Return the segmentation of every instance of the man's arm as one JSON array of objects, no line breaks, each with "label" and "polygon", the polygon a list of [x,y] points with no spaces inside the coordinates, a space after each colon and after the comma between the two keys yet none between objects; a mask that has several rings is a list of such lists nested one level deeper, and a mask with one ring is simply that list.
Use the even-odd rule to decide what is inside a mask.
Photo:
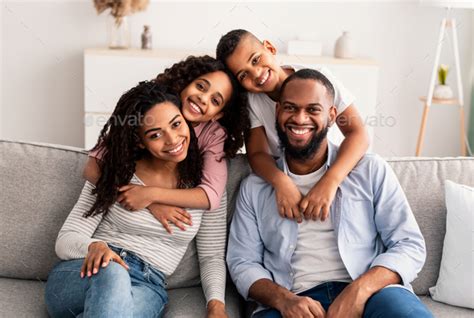
[{"label": "man's arm", "polygon": [[396,273],[386,268],[379,266],[375,266],[359,277],[343,290],[331,305],[328,311],[327,318],[338,317],[361,317],[364,311],[365,305],[370,297],[386,286],[393,284],[397,284],[401,282],[400,276]]},{"label": "man's arm", "polygon": [[377,156],[372,162],[373,198],[375,213],[375,225],[386,249],[386,251],[376,257],[370,267],[381,266],[391,270],[399,275],[401,279],[401,284],[407,286],[415,279],[423,267],[426,257],[426,249],[424,239],[414,216],[404,193],[395,174],[387,162]]},{"label": "man's arm", "polygon": [[240,294],[247,300],[249,299],[249,290],[252,284],[258,280],[265,278],[272,281],[272,275],[263,265],[264,244],[261,239],[257,221],[256,212],[252,206],[252,178],[256,178],[251,176],[246,179],[242,182],[238,196],[229,234],[228,250],[226,258],[230,274]]}]

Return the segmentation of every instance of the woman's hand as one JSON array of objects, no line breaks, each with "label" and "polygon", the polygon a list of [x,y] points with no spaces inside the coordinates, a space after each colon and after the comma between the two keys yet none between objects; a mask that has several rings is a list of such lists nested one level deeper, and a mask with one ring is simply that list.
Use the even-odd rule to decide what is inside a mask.
[{"label": "woman's hand", "polygon": [[88,249],[88,253],[81,268],[80,275],[83,279],[85,276],[90,277],[95,274],[99,272],[100,267],[105,268],[112,261],[116,262],[121,265],[127,270],[129,270],[128,266],[115,252],[111,250],[105,242],[99,241],[101,242],[94,242],[90,244]]},{"label": "woman's hand", "polygon": [[228,316],[225,310],[225,305],[220,301],[213,299],[208,303],[207,310],[207,318],[228,318]]},{"label": "woman's hand", "polygon": [[185,210],[181,208],[167,205],[159,204],[151,204],[148,208],[154,217],[161,223],[168,233],[172,234],[172,229],[169,223],[170,222],[174,224],[180,229],[184,231],[186,230],[184,224],[187,224],[188,226],[192,226],[192,215]]},{"label": "woman's hand", "polygon": [[275,188],[278,211],[281,217],[285,217],[289,219],[297,219],[298,223],[302,222],[302,218],[299,205],[302,198],[302,194],[294,183],[291,178],[286,175],[284,175],[280,180],[275,183],[274,188]]},{"label": "woman's hand", "polygon": [[311,219],[314,221],[320,218],[323,222],[329,217],[330,207],[333,201],[336,194],[339,183],[328,176],[324,175],[313,187],[303,199],[300,204],[300,208],[304,215],[307,220]]},{"label": "woman's hand", "polygon": [[120,187],[119,190],[120,194],[117,200],[124,208],[131,211],[135,211],[143,209],[147,207],[153,203],[152,198],[151,192],[151,188],[149,187],[138,185],[130,184]]}]

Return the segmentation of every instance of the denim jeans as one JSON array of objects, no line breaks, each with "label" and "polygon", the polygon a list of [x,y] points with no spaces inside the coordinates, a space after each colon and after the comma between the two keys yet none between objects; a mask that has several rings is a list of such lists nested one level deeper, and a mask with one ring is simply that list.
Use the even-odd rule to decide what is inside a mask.
[{"label": "denim jeans", "polygon": [[50,273],[47,281],[45,295],[46,306],[51,317],[136,317],[161,317],[168,298],[165,288],[165,277],[161,272],[143,261],[136,255],[123,249],[110,246],[119,255],[129,267],[129,271],[117,263],[111,261],[106,268],[100,267],[99,272],[91,277],[80,278],[80,270],[84,259],[59,262]]},{"label": "denim jeans", "polygon": [[[364,309],[363,318],[373,318],[377,317],[392,318],[432,318],[433,316],[422,302],[418,298],[418,297],[406,289],[397,287],[389,287],[381,290],[368,299]],[[327,282],[297,295],[310,297],[315,300],[320,302],[323,308],[327,311],[329,307],[336,298],[348,284],[340,282]],[[252,318],[273,318],[282,317],[280,313],[275,309],[266,309],[255,314]]]}]

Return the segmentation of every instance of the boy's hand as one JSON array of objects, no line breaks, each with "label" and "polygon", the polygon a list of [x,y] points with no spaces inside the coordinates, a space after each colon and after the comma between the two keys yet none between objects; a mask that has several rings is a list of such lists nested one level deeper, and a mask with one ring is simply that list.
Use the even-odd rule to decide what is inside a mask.
[{"label": "boy's hand", "polygon": [[143,209],[153,203],[150,193],[151,189],[149,187],[138,185],[129,184],[119,188],[120,195],[119,195],[117,200],[122,206],[131,211],[135,211]]},{"label": "boy's hand", "polygon": [[80,275],[83,279],[85,276],[90,277],[98,273],[100,268],[106,268],[111,261],[116,262],[121,265],[127,270],[129,270],[128,266],[115,252],[111,250],[105,242],[94,242],[89,245],[87,257],[85,258],[81,268]]},{"label": "boy's hand", "polygon": [[299,204],[302,198],[302,194],[293,182],[290,177],[284,175],[284,177],[275,184],[276,199],[279,213],[281,217],[292,219],[296,219],[298,223],[302,222],[302,216],[301,216]]},{"label": "boy's hand", "polygon": [[319,217],[323,222],[328,218],[330,210],[330,206],[332,203],[336,194],[338,186],[338,183],[334,181],[330,178],[323,176],[314,186],[302,200],[299,206],[304,215],[305,219],[307,220],[311,219],[315,222]]},{"label": "boy's hand", "polygon": [[168,233],[172,234],[172,230],[169,222],[173,223],[179,228],[184,231],[186,230],[184,223],[192,227],[192,216],[185,210],[181,208],[167,205],[159,204],[151,204],[148,208],[154,217],[161,223]]}]

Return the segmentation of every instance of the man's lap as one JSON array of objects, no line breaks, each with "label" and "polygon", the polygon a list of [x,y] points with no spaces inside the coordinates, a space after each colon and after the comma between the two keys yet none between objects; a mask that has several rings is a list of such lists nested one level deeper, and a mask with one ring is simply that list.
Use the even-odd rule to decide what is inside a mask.
[{"label": "man's lap", "polygon": [[[372,296],[367,302],[364,311],[363,318],[369,318],[382,316],[387,318],[404,317],[414,317],[418,318],[429,317],[433,317],[425,306],[416,295],[402,287],[393,286],[382,289]],[[332,282],[319,285],[305,292],[298,294],[301,296],[306,296],[320,302],[326,311],[337,296],[344,289],[344,283]],[[255,314],[252,318],[282,318],[281,314],[275,309],[266,309]],[[331,296],[330,290],[333,291]]]}]

